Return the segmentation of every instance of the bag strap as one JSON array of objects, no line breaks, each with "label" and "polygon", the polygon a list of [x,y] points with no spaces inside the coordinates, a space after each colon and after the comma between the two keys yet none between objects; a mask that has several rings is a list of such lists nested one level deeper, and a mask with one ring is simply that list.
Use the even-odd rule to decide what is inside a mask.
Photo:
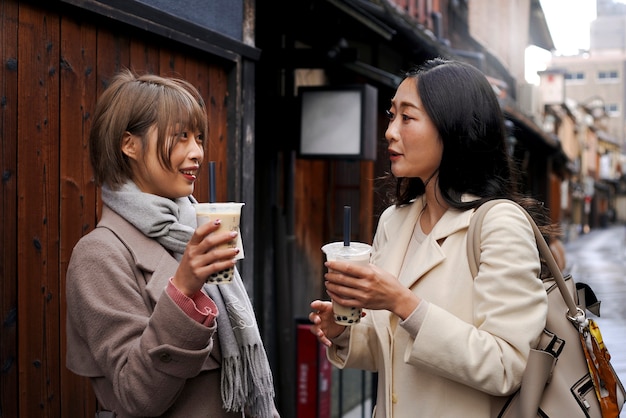
[{"label": "bag strap", "polygon": [[507,202],[516,206],[523,212],[532,226],[539,251],[541,255],[546,262],[551,273],[559,289],[560,293],[568,308],[568,316],[570,320],[576,323],[579,327],[586,318],[584,311],[577,306],[571,294],[568,290],[565,281],[561,272],[548,245],[535,222],[526,210],[514,201],[507,199],[494,199],[484,203],[476,209],[474,214],[471,219],[467,235],[467,249],[469,264],[473,277],[477,275],[480,256],[481,241],[480,232],[484,218],[489,209],[499,203]]}]

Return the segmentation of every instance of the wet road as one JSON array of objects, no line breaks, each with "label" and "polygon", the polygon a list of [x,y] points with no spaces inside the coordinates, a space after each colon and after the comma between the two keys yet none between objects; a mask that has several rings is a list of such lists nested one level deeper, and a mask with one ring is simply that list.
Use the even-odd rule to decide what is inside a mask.
[{"label": "wet road", "polygon": [[[603,338],[612,358],[611,362],[623,384],[626,384],[626,226],[620,225],[601,229],[596,229],[565,244],[567,263],[566,271],[570,272],[575,280],[590,285],[601,302],[601,317],[595,317],[589,314],[599,325]],[[626,418],[626,407],[619,417]]]}]

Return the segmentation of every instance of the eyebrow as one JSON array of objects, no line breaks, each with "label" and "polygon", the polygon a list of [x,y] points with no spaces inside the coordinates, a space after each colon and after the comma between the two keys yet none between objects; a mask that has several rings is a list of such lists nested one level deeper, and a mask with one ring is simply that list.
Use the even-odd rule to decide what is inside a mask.
[{"label": "eyebrow", "polygon": [[403,101],[395,104],[393,98],[390,102],[392,106],[394,106],[397,108],[410,108],[415,109],[421,111],[423,111],[424,110],[420,107],[410,102]]}]

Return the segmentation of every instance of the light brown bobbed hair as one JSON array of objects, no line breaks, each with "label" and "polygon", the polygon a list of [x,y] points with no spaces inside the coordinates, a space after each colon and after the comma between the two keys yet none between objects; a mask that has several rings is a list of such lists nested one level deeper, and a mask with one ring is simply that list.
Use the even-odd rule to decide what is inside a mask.
[{"label": "light brown bobbed hair", "polygon": [[157,154],[160,164],[167,169],[172,169],[170,162],[171,150],[179,139],[176,133],[184,131],[192,131],[200,134],[204,140],[207,136],[208,124],[205,104],[197,89],[187,81],[175,78],[167,78],[151,74],[138,75],[129,70],[125,69],[115,75],[97,102],[89,138],[90,158],[96,184],[101,185],[106,184],[114,190],[133,176],[129,158],[122,151],[122,141],[126,131],[141,138],[143,150],[147,149],[147,133],[153,125],[157,130]]}]

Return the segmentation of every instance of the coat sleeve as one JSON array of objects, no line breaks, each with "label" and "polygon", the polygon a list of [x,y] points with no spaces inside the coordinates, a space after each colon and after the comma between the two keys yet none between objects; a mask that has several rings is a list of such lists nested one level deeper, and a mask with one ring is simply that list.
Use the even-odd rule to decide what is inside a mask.
[{"label": "coat sleeve", "polygon": [[104,376],[110,381],[120,403],[128,412],[138,416],[161,414],[174,402],[187,379],[195,376],[200,372],[212,349],[212,336],[216,326],[208,328],[188,317],[163,290],[156,304],[147,303],[144,273],[137,268],[128,249],[106,228],[97,228],[81,239],[73,251],[68,268],[66,285],[68,341],[67,356],[67,367],[77,374],[91,377]]},{"label": "coat sleeve", "polygon": [[[472,314],[471,320],[459,318],[436,304],[430,304],[424,321],[412,345],[408,346],[405,355],[405,362],[493,395],[506,395],[515,391],[519,386],[530,350],[536,345],[544,327],[547,315],[547,294],[539,277],[540,266],[539,255],[531,225],[519,208],[509,204],[499,204],[487,213],[481,233],[481,251],[478,275],[471,284]],[[464,247],[458,251],[467,251]]]},{"label": "coat sleeve", "polygon": [[[333,345],[327,349],[327,357],[332,364],[337,367],[342,369],[348,367],[352,367],[374,372],[378,371],[377,361],[376,360],[380,355],[380,343],[377,337],[372,319],[372,315],[368,315],[366,310],[366,314],[361,320],[359,324],[349,327],[337,337],[332,339]],[[371,263],[375,264],[379,264],[380,250],[386,245],[386,238],[383,225],[396,211],[396,207],[393,205],[385,209],[385,211],[381,214],[373,241]]]}]

